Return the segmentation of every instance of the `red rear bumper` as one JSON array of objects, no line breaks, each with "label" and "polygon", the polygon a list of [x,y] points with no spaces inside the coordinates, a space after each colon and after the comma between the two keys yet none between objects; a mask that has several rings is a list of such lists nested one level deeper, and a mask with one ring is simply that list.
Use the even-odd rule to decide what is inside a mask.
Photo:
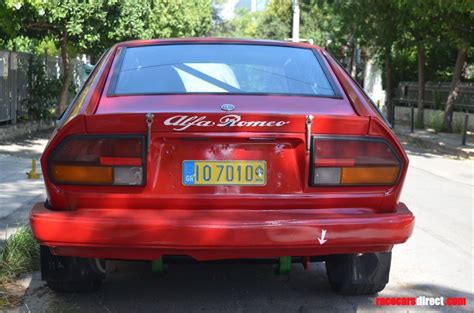
[{"label": "red rear bumper", "polygon": [[[414,216],[401,202],[394,213],[376,213],[372,210],[364,209],[284,210],[155,210],[83,209],[76,211],[52,211],[45,208],[43,203],[38,203],[33,207],[30,219],[34,234],[38,241],[52,248],[53,252],[59,255],[127,259],[158,259],[162,254],[175,255],[188,255],[200,260],[234,258],[252,258],[286,256],[312,256],[342,253],[357,253],[383,251],[389,251],[393,245],[405,242],[411,235],[414,225]],[[327,231],[322,245],[319,240],[323,229]]]}]

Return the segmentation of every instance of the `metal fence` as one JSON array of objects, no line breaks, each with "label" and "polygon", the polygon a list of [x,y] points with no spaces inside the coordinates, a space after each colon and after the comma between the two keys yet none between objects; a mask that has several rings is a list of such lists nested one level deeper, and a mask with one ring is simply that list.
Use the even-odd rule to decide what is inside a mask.
[{"label": "metal fence", "polygon": [[[0,123],[16,123],[17,119],[28,117],[29,110],[24,101],[29,97],[28,88],[31,83],[30,70],[33,54],[0,50]],[[87,76],[87,60],[77,58],[71,61],[73,83],[77,90],[82,84]],[[48,77],[60,78],[62,71],[62,65],[59,57],[49,57],[45,55],[44,58],[45,71]],[[70,95],[71,98],[75,95]]]},{"label": "metal fence", "polygon": [[[424,107],[427,108],[437,110],[443,110],[452,84],[447,82],[439,83],[434,83],[428,82],[425,86]],[[407,106],[416,105],[418,94],[418,82],[400,82],[397,88],[394,100],[398,105]],[[474,113],[474,83],[461,83],[459,89],[459,93],[454,105],[455,111],[469,112]]]}]

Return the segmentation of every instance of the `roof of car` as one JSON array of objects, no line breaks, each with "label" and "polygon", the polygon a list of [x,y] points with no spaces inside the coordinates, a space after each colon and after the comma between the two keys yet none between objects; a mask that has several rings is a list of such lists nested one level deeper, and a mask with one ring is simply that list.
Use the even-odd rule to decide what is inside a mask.
[{"label": "roof of car", "polygon": [[241,44],[271,45],[279,46],[283,46],[304,48],[321,49],[320,47],[307,43],[300,42],[282,41],[275,40],[253,39],[227,38],[211,37],[203,37],[199,38],[175,38],[157,39],[135,40],[118,43],[117,46],[124,47],[131,47],[152,45],[163,44],[185,44],[189,43],[204,44],[208,43]]}]

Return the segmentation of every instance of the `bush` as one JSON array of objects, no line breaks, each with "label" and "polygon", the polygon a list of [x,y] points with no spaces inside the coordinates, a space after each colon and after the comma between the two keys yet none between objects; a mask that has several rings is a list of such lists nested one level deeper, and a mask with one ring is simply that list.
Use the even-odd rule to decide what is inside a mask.
[{"label": "bush", "polygon": [[32,56],[31,62],[29,65],[29,69],[28,74],[30,78],[30,82],[28,85],[28,96],[24,100],[24,104],[28,109],[28,114],[29,118],[35,120],[54,119],[56,116],[56,110],[58,98],[62,84],[61,79],[49,76],[46,72],[43,59],[37,56]]},{"label": "bush", "polygon": [[440,111],[442,112],[433,112],[432,116],[431,117],[431,126],[435,131],[436,132],[441,132],[444,130],[443,125],[444,116],[444,112]]},{"label": "bush", "polygon": [[453,121],[453,132],[455,133],[462,134],[464,129],[464,118],[455,118]]}]

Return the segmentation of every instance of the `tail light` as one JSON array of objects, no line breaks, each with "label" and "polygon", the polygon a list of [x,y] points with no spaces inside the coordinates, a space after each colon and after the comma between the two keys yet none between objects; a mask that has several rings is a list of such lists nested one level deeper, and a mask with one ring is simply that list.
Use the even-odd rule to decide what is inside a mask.
[{"label": "tail light", "polygon": [[397,182],[401,168],[401,161],[390,145],[385,140],[378,138],[357,138],[313,137],[312,142],[312,167],[310,181],[310,186],[339,185],[393,185]]},{"label": "tail light", "polygon": [[144,140],[144,136],[85,136],[72,136],[65,139],[53,152],[48,161],[48,167],[49,175],[54,183],[59,184],[98,185],[144,185],[145,179],[145,163]]}]

